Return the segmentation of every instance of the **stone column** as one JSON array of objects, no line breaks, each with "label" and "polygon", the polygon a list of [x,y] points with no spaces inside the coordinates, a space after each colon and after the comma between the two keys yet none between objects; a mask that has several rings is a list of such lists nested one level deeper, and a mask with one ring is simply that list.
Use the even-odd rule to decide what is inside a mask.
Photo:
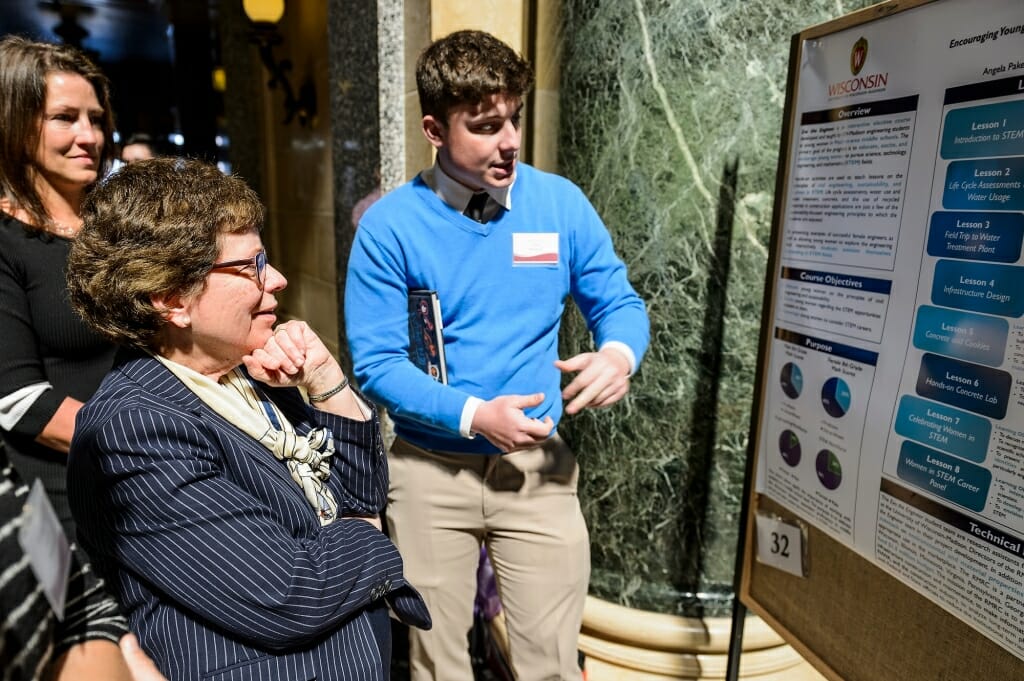
[{"label": "stone column", "polygon": [[332,135],[335,229],[335,256],[337,271],[339,350],[347,374],[351,368],[344,328],[344,288],[347,262],[354,234],[353,211],[361,201],[363,207],[381,188],[390,189],[403,181],[404,135],[404,116],[401,99],[403,26],[402,0],[379,0],[375,3],[355,0],[328,0],[329,101]]}]

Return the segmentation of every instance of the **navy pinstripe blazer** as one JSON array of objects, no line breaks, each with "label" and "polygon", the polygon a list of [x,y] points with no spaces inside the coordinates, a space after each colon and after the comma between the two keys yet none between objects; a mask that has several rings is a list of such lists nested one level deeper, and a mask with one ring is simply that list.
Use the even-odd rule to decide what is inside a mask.
[{"label": "navy pinstripe blazer", "polygon": [[[387,679],[390,636],[386,604],[406,623],[429,628],[430,617],[420,596],[404,579],[401,559],[392,541],[365,521],[342,518],[323,528],[283,462],[205,405],[158,361],[144,354],[123,351],[99,389],[79,413],[69,459],[69,495],[81,542],[120,600],[143,647],[170,680],[184,679],[223,681],[257,679],[278,680]],[[376,414],[364,423],[308,408],[295,389],[266,389],[301,434],[316,426],[328,426],[335,435],[336,450],[328,483],[338,501],[340,514],[379,513],[386,497],[387,467]]]}]

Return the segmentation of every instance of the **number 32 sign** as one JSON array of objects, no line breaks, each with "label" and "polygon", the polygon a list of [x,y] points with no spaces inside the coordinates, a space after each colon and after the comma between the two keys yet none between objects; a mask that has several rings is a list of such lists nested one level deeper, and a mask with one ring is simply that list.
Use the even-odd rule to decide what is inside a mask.
[{"label": "number 32 sign", "polygon": [[756,517],[757,541],[757,561],[772,566],[800,577],[806,577],[804,542],[805,531],[800,525],[790,522],[785,522],[777,516],[759,513]]}]

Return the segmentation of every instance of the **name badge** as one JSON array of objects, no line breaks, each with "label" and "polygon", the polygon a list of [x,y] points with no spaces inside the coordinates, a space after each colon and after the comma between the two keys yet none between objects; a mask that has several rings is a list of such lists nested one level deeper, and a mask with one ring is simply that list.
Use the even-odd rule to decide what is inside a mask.
[{"label": "name badge", "polygon": [[557,267],[559,262],[559,233],[512,233],[513,267],[526,266]]},{"label": "name badge", "polygon": [[49,603],[58,620],[63,620],[71,558],[71,548],[60,522],[40,481],[36,479],[33,484],[22,513],[22,522],[18,535],[19,542],[29,561],[30,566],[40,584]]}]

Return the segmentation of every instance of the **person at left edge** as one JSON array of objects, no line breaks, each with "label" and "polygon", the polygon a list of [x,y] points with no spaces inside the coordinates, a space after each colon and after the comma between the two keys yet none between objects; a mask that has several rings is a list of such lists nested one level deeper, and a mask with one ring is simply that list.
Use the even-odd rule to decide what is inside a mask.
[{"label": "person at left edge", "polygon": [[259,234],[265,209],[245,183],[199,161],[156,158],[127,166],[94,190],[83,208],[84,225],[69,257],[68,284],[73,306],[91,326],[121,346],[113,369],[79,414],[69,459],[69,493],[82,545],[114,588],[143,649],[169,679],[379,680],[388,678],[390,655],[389,608],[407,624],[429,628],[430,618],[418,593],[405,580],[399,552],[379,528],[389,475],[376,410],[350,387],[338,363],[306,322],[294,320],[276,326],[277,295],[286,285],[285,277],[268,262]]},{"label": "person at left edge", "polygon": [[[116,348],[81,322],[68,303],[64,273],[68,252],[81,223],[80,207],[85,195],[108,171],[113,150],[108,143],[114,127],[108,81],[98,67],[76,48],[9,35],[0,39],[0,679],[6,681],[101,678],[111,681],[128,676],[116,643],[127,629],[116,602],[95,576],[86,556],[74,545],[75,534],[67,497],[66,458],[77,411],[110,369]],[[45,503],[28,492],[38,481],[57,516],[51,524],[39,510]],[[65,559],[69,567],[66,582],[59,568]]]},{"label": "person at left edge", "polygon": [[75,541],[74,527],[67,500],[66,459],[76,413],[112,366],[115,348],[83,323],[68,305],[64,272],[69,250],[81,224],[80,207],[86,194],[107,173],[114,151],[109,141],[114,127],[107,77],[82,53],[73,47],[32,41],[15,35],[0,40],[0,332],[0,434],[9,459],[27,485],[38,478],[45,488],[69,541]]}]

